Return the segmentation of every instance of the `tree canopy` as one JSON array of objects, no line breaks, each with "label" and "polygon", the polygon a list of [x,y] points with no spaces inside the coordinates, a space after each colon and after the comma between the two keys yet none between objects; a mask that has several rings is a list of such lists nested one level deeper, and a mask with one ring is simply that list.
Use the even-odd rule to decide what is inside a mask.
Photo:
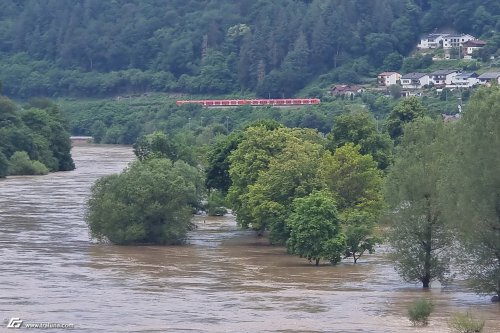
[{"label": "tree canopy", "polygon": [[287,97],[296,93],[311,80],[327,72],[345,82],[359,81],[361,75],[379,70],[397,70],[401,65],[401,58],[410,52],[422,34],[442,28],[450,28],[479,37],[491,35],[491,31],[499,30],[499,6],[495,1],[465,0],[458,3],[452,0],[376,0],[372,1],[358,0],[345,1],[329,0],[293,1],[210,0],[206,1],[187,0],[162,1],[158,0],[117,2],[91,0],[77,1],[28,1],[6,0],[0,4],[0,75],[4,80],[4,93],[18,97],[67,95],[80,96],[113,95],[134,92],[157,91],[174,91],[215,94],[233,92],[252,91],[263,97]]},{"label": "tree canopy", "polygon": [[92,236],[100,240],[107,239],[113,243],[122,245],[151,243],[156,244],[180,244],[184,242],[188,231],[191,227],[190,220],[193,206],[200,200],[200,193],[202,181],[198,170],[182,161],[173,162],[165,158],[154,158],[143,161],[133,162],[122,174],[109,176],[100,179],[94,184],[88,206],[86,217]]}]

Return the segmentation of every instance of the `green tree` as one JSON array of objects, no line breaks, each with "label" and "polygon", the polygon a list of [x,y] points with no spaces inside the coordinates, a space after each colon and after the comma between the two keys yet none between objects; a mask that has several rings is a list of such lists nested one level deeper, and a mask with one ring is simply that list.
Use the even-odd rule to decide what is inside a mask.
[{"label": "green tree", "polygon": [[290,230],[290,237],[287,242],[287,247],[289,252],[300,256],[314,262],[317,267],[321,259],[329,260],[333,264],[339,263],[345,247],[345,237],[341,232],[340,221],[335,205],[335,201],[329,192],[325,191],[317,191],[303,198],[298,198],[293,201],[292,208],[292,213],[286,224]]},{"label": "green tree", "polygon": [[108,176],[100,179],[94,184],[88,206],[86,217],[92,236],[100,240],[107,238],[113,243],[122,245],[148,243],[161,244],[180,244],[184,242],[187,232],[191,227],[190,221],[192,205],[200,199],[199,192],[201,178],[197,169],[181,161],[173,162],[164,158],[156,159],[152,158],[143,162],[137,161],[119,175]]},{"label": "green tree", "polygon": [[8,160],[2,152],[0,150],[0,178],[4,178],[7,176],[8,172],[9,163]]},{"label": "green tree", "polygon": [[322,145],[306,141],[304,142],[291,138],[282,151],[271,159],[268,169],[260,173],[256,183],[249,186],[249,192],[242,197],[242,206],[250,212],[252,228],[262,233],[266,229],[270,231],[269,236],[271,243],[284,245],[290,234],[286,228],[285,222],[290,213],[288,208],[294,199],[306,196],[319,187],[319,182],[317,178],[317,172],[323,150]]},{"label": "green tree", "polygon": [[246,205],[243,205],[242,200],[243,196],[248,193],[250,185],[254,185],[260,174],[268,169],[270,161],[282,151],[291,140],[295,140],[299,145],[301,141],[321,142],[321,138],[316,131],[308,129],[293,129],[282,127],[270,130],[265,126],[257,126],[248,127],[244,132],[242,141],[230,156],[229,160],[231,165],[229,171],[232,182],[228,192],[228,201],[237,213],[237,220],[242,226],[246,227],[250,226],[252,220],[251,213]]},{"label": "green tree", "polygon": [[360,112],[354,112],[341,115],[336,118],[334,126],[328,138],[329,140],[328,147],[333,152],[337,148],[342,146],[349,142],[360,146],[360,152],[363,154],[370,154],[377,163],[379,168],[383,170],[389,166],[392,154],[392,143],[390,138],[387,134],[378,132],[375,120],[369,112],[362,111]]},{"label": "green tree", "polygon": [[417,118],[422,117],[426,114],[426,110],[420,101],[417,97],[409,97],[400,101],[392,110],[387,119],[386,127],[390,136],[394,140],[398,143],[400,138],[403,133],[403,129],[405,124],[410,122]]},{"label": "green tree", "polygon": [[337,149],[333,155],[328,152],[324,154],[319,170],[319,175],[324,187],[331,191],[337,203],[337,207],[342,214],[346,216],[355,211],[374,214],[375,216],[379,215],[383,207],[382,186],[383,182],[381,173],[377,168],[376,163],[370,155],[362,155],[360,152],[360,147],[356,146],[351,143],[348,143]]},{"label": "green tree", "polygon": [[376,218],[370,214],[357,212],[349,215],[346,220],[342,221],[344,233],[346,237],[346,243],[345,258],[353,258],[354,263],[357,263],[360,257],[367,252],[371,254],[375,252],[375,245],[382,240],[374,235],[374,230]]},{"label": "green tree", "polygon": [[467,274],[473,288],[480,293],[497,295],[494,300],[500,301],[500,174],[497,169],[500,164],[500,153],[497,148],[500,143],[500,115],[498,111],[500,107],[500,86],[494,86],[488,89],[482,88],[474,94],[466,108],[462,118],[454,129],[455,137],[454,143],[456,148],[449,164],[449,172],[445,174],[442,187],[443,195],[446,200],[447,216],[451,223],[456,226],[464,249],[459,255],[462,269]]},{"label": "green tree", "polygon": [[133,145],[134,153],[140,161],[157,158],[167,158],[175,161],[179,159],[179,154],[175,146],[167,136],[166,134],[160,131],[156,131],[141,138]]},{"label": "green tree", "polygon": [[93,142],[97,143],[101,143],[104,138],[105,137],[107,128],[105,124],[102,120],[95,120],[90,129],[90,134],[93,138]]},{"label": "green tree", "polygon": [[209,189],[217,189],[226,194],[231,184],[231,180],[229,173],[230,164],[229,159],[230,154],[237,148],[243,137],[242,132],[233,132],[228,136],[219,136],[211,146],[207,154],[208,165],[206,169],[206,187]]},{"label": "green tree", "polygon": [[10,157],[8,171],[8,175],[43,175],[48,174],[49,171],[45,165],[39,161],[34,161],[29,158],[27,152],[23,151],[17,151]]},{"label": "green tree", "polygon": [[393,226],[390,232],[389,241],[394,250],[394,258],[397,270],[404,280],[410,282],[421,282],[424,288],[428,288],[433,280],[444,282],[449,271],[450,254],[449,250],[452,240],[452,235],[450,229],[445,223],[438,188],[442,166],[439,156],[445,154],[446,147],[440,142],[444,124],[427,118],[422,118],[415,121],[405,127],[405,133],[394,164],[387,177],[386,192],[386,197],[391,209],[390,213],[393,221]]}]

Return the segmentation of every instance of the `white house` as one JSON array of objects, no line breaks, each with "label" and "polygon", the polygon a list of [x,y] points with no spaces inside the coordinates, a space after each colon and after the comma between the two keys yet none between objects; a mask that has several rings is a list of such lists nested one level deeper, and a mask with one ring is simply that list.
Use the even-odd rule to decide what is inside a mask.
[{"label": "white house", "polygon": [[468,88],[473,86],[479,83],[478,76],[479,75],[473,72],[468,72],[470,73],[460,73],[455,76],[452,80],[451,85],[453,86],[460,87],[464,87]]},{"label": "white house", "polygon": [[500,72],[488,72],[483,74],[478,77],[479,83],[480,84],[487,84],[496,83],[500,84]]},{"label": "white house", "polygon": [[378,75],[378,81],[379,85],[383,86],[387,86],[398,84],[401,78],[401,74],[400,74],[396,72],[383,72],[379,74]]},{"label": "white house", "polygon": [[441,47],[445,49],[449,49],[457,47],[462,47],[467,41],[476,40],[474,36],[467,34],[459,34],[436,33],[434,34],[430,34],[422,38],[417,46],[420,49],[435,49]]},{"label": "white house", "polygon": [[416,46],[420,49],[433,49],[438,48],[443,45],[442,44],[444,39],[448,34],[430,34],[426,36],[422,38],[421,37],[420,43]]},{"label": "white house", "polygon": [[430,83],[430,79],[428,74],[422,73],[409,73],[401,76],[401,84],[403,89],[418,89]]},{"label": "white house", "polygon": [[449,49],[458,47],[462,47],[465,42],[477,39],[473,36],[468,34],[464,34],[458,35],[451,34],[444,36],[443,43],[443,48],[445,49]]},{"label": "white house", "polygon": [[459,75],[459,71],[455,70],[438,70],[429,74],[430,80],[430,82],[434,83],[436,85],[451,85],[453,79],[458,73]]}]

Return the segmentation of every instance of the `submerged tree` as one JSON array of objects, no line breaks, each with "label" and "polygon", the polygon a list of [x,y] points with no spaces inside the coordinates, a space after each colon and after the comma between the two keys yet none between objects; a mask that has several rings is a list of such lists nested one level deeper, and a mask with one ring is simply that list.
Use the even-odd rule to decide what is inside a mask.
[{"label": "submerged tree", "polygon": [[455,142],[456,150],[450,167],[450,171],[443,182],[442,190],[447,200],[447,215],[451,223],[457,227],[463,247],[460,257],[463,270],[468,276],[473,288],[480,293],[497,295],[492,299],[500,302],[500,149],[500,98],[500,86],[494,86],[487,89],[480,89],[472,98],[455,130]]},{"label": "submerged tree", "polygon": [[445,281],[449,268],[450,255],[446,252],[451,244],[451,233],[443,218],[438,189],[438,185],[440,174],[440,162],[439,157],[442,153],[439,137],[443,124],[424,118],[405,126],[405,133],[396,160],[387,177],[386,197],[392,211],[393,226],[389,236],[390,243],[394,249],[394,258],[397,270],[404,280],[410,282],[421,282],[424,288],[428,288],[433,280]]},{"label": "submerged tree", "polygon": [[298,198],[293,201],[292,208],[292,213],[290,217],[287,221],[287,225],[290,230],[290,237],[287,242],[287,247],[289,252],[312,261],[318,266],[321,259],[327,260],[334,264],[339,262],[345,248],[345,236],[341,232],[340,219],[339,219],[334,199],[328,191],[316,191],[303,198]]},{"label": "submerged tree", "polygon": [[190,228],[191,206],[199,200],[201,181],[198,170],[182,161],[173,162],[167,159],[149,159],[143,162],[137,161],[119,175],[108,176],[100,179],[94,184],[88,206],[86,217],[92,236],[98,239],[108,239],[113,243],[122,245],[143,243],[166,244],[179,244],[184,242],[187,232]]}]

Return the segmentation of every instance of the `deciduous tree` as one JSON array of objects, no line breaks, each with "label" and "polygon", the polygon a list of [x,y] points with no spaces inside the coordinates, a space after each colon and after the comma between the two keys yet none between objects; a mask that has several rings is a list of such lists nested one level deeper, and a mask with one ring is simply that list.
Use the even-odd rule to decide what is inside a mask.
[{"label": "deciduous tree", "polygon": [[287,242],[287,247],[289,252],[300,256],[314,262],[317,267],[321,259],[327,260],[334,264],[339,262],[345,248],[345,236],[341,233],[340,220],[336,208],[334,199],[328,191],[317,191],[303,198],[298,198],[293,201],[291,217],[287,220],[287,225],[290,230],[290,237]]},{"label": "deciduous tree", "polygon": [[391,209],[390,213],[393,223],[389,238],[390,243],[394,250],[394,258],[397,270],[404,280],[410,282],[421,282],[424,288],[428,288],[433,280],[444,282],[449,271],[450,253],[449,248],[452,241],[452,235],[449,228],[445,223],[438,188],[441,172],[440,156],[444,153],[445,146],[441,145],[440,138],[444,123],[434,121],[428,118],[423,118],[405,126],[405,133],[394,164],[387,177],[386,192],[386,197]]}]

